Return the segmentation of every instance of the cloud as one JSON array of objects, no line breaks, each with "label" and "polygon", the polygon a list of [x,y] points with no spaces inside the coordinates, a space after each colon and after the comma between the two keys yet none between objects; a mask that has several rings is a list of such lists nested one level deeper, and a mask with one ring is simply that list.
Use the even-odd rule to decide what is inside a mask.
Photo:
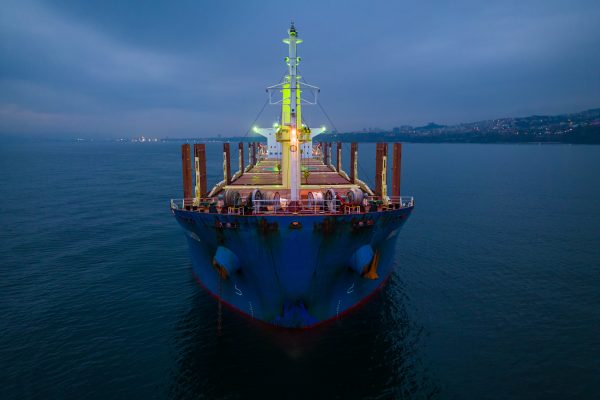
[{"label": "cloud", "polygon": [[[463,0],[452,2],[349,1],[342,7],[334,1],[307,1],[290,13],[289,5],[274,1],[255,3],[180,3],[176,8],[169,2],[125,2],[75,3],[3,2],[0,6],[0,133],[20,133],[123,136],[144,131],[173,136],[204,135],[234,135],[243,133],[264,102],[264,87],[277,81],[285,69],[282,60],[286,51],[281,41],[289,19],[294,18],[303,39],[301,72],[309,82],[322,88],[321,99],[339,129],[349,130],[372,126],[390,127],[402,124],[420,124],[433,120],[448,123],[531,113],[570,112],[600,105],[600,27],[600,2],[508,1],[492,4]],[[328,123],[316,107],[305,111],[314,124]],[[260,122],[270,123],[278,111],[268,107]]]},{"label": "cloud", "polygon": [[[72,20],[68,20],[42,5],[23,2],[16,6],[4,8],[0,18],[0,28],[4,38],[3,42],[4,62],[9,58],[16,58],[22,68],[33,77],[51,80],[58,79],[80,83],[86,79],[94,83],[114,83],[126,81],[154,83],[172,82],[176,73],[182,69],[178,59],[172,55],[144,49],[129,47],[96,30]],[[41,74],[40,67],[45,73]]]}]

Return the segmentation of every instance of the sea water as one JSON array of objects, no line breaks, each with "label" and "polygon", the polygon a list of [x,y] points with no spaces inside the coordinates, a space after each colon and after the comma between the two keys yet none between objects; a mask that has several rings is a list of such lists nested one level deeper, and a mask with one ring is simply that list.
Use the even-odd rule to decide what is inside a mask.
[{"label": "sea water", "polygon": [[[220,329],[217,302],[194,281],[184,235],[169,211],[169,198],[182,196],[180,143],[53,142],[40,140],[0,143],[0,399],[215,398],[347,398],[532,399],[597,398],[600,389],[600,146],[541,145],[403,144],[402,194],[415,196],[416,208],[398,237],[395,270],[387,285],[369,302],[343,318],[311,330],[297,332],[270,328],[223,308]],[[215,184],[222,176],[222,144],[207,144],[208,184]],[[361,143],[359,177],[372,184],[374,179],[374,145]]]}]

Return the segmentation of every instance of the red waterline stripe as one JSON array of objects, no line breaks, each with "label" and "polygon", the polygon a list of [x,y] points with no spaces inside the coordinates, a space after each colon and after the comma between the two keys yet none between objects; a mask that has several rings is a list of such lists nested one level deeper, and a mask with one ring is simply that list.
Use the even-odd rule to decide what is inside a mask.
[{"label": "red waterline stripe", "polygon": [[349,313],[363,306],[377,294],[387,283],[393,271],[391,271],[381,283],[370,293],[359,301],[337,315],[307,326],[299,327],[284,327],[267,322],[261,319],[255,318],[219,297],[209,290],[194,272],[193,267],[191,270],[196,282],[212,297],[217,301],[221,301],[226,307],[253,322],[258,322],[263,326],[276,330],[306,330],[318,327],[321,327],[347,315]]}]

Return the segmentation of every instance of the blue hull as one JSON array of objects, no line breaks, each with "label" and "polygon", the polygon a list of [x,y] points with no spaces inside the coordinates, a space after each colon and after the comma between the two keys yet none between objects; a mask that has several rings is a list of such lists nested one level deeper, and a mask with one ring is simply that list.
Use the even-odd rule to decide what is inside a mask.
[{"label": "blue hull", "polygon": [[[371,295],[391,273],[395,244],[400,229],[411,213],[412,207],[395,210],[354,215],[282,215],[246,216],[192,212],[184,210],[173,210],[174,215],[185,231],[189,246],[195,275],[210,292],[244,314],[268,323],[284,327],[305,328],[338,316]],[[372,274],[364,274],[365,267]]]}]

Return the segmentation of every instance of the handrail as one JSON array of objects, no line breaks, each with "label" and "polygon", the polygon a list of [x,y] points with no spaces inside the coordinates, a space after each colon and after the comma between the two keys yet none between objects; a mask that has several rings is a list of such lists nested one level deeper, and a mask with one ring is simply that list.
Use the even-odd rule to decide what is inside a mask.
[{"label": "handrail", "polygon": [[317,201],[305,199],[294,202],[284,198],[276,200],[254,200],[251,206],[247,204],[247,198],[243,198],[240,205],[234,206],[227,204],[217,197],[199,198],[170,199],[170,208],[174,210],[184,210],[213,213],[215,214],[258,215],[303,214],[309,215],[326,214],[363,214],[414,207],[414,200],[413,196],[395,196],[383,198],[376,196],[366,196],[360,204],[349,204],[344,197],[338,199]]}]

